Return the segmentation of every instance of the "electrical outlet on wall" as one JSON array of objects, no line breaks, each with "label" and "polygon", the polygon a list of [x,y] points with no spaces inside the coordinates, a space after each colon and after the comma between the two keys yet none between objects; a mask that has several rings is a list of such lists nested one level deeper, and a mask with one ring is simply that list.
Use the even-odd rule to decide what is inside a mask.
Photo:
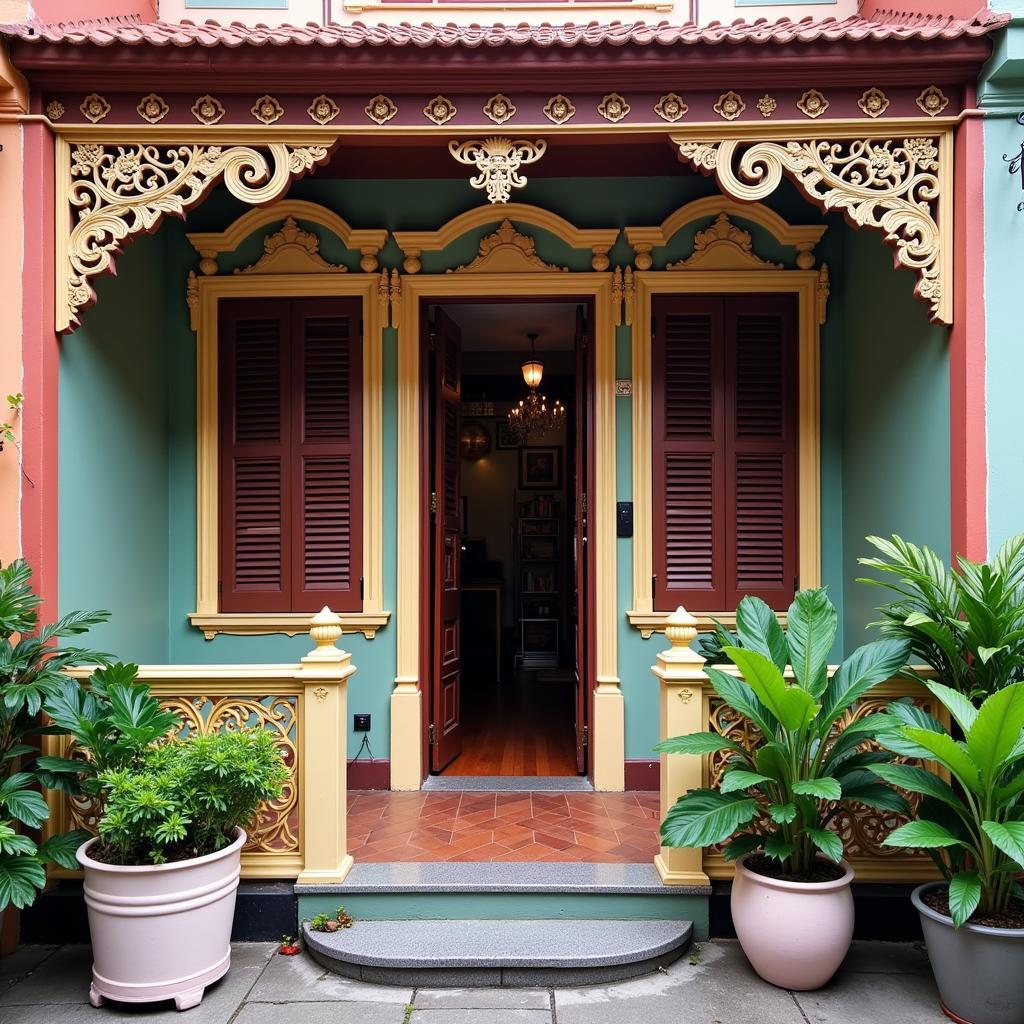
[{"label": "electrical outlet on wall", "polygon": [[371,728],[371,714],[354,714],[353,719],[353,728],[355,732],[368,732]]}]

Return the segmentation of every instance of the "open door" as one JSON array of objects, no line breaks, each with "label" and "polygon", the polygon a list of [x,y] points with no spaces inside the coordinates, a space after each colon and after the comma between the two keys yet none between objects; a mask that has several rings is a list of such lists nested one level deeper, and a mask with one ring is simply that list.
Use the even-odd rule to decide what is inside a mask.
[{"label": "open door", "polygon": [[586,772],[587,712],[589,701],[588,631],[586,627],[589,608],[589,583],[587,541],[588,519],[586,483],[591,431],[589,401],[589,345],[585,307],[578,305],[576,313],[575,340],[576,372],[575,433],[574,514],[573,537],[574,594],[573,609],[576,755],[578,773]]},{"label": "open door", "polygon": [[440,772],[461,752],[460,508],[460,453],[459,449],[461,372],[461,338],[458,325],[437,308],[434,327],[435,405],[433,483],[431,502],[433,517],[433,645],[431,747],[430,770]]}]

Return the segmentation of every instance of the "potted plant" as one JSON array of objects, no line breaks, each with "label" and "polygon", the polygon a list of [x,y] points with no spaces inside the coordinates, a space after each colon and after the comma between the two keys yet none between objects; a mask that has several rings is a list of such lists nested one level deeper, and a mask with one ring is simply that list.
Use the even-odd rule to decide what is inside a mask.
[{"label": "potted plant", "polygon": [[896,599],[882,607],[884,633],[911,641],[915,657],[931,667],[940,681],[921,680],[950,714],[951,730],[912,704],[895,701],[880,718],[878,740],[893,753],[922,760],[923,766],[892,764],[871,766],[877,776],[921,797],[915,820],[889,834],[886,844],[929,850],[944,878],[918,887],[913,893],[944,1010],[951,1018],[971,1024],[1020,1024],[1024,997],[1024,893],[1018,878],[1024,867],[1024,681],[1024,535],[1004,542],[991,564],[960,560],[954,571],[932,552],[896,538],[867,538],[884,556],[860,561],[885,575],[885,580],[865,580],[894,590]]},{"label": "potted plant", "polygon": [[40,790],[44,787],[66,789],[73,783],[74,773],[63,759],[39,756],[38,737],[46,730],[39,721],[41,704],[67,681],[63,671],[76,664],[101,660],[105,656],[79,647],[57,647],[52,641],[80,635],[109,616],[106,612],[73,612],[40,629],[37,616],[40,599],[31,589],[31,568],[21,559],[0,568],[0,932],[7,907],[26,908],[46,883],[45,864],[54,862],[65,868],[76,868],[75,851],[86,833],[69,832],[51,837],[41,844],[20,831],[21,827],[38,828],[49,818],[49,807]]},{"label": "potted plant", "polygon": [[262,729],[179,736],[181,721],[161,708],[146,686],[135,682],[136,666],[117,664],[97,670],[86,688],[70,683],[46,708],[52,719],[72,735],[89,760],[82,767],[82,790],[95,797],[100,808],[98,836],[82,844],[76,853],[85,875],[85,888],[94,961],[90,1000],[96,1007],[108,998],[130,1003],[173,999],[179,1011],[199,1004],[207,986],[225,974],[230,965],[230,937],[245,829],[265,801],[278,797],[288,774],[271,735]]},{"label": "potted plant", "polygon": [[716,789],[697,789],[684,794],[667,814],[660,831],[667,846],[702,847],[723,843],[725,857],[736,862],[731,898],[732,917],[741,946],[757,973],[768,982],[790,989],[807,990],[826,984],[846,955],[853,933],[852,869],[843,859],[843,839],[827,825],[848,801],[892,812],[906,812],[906,800],[866,769],[893,756],[863,748],[874,733],[872,715],[841,725],[853,705],[877,684],[893,676],[905,664],[909,643],[891,638],[861,646],[829,677],[827,658],[837,630],[837,614],[824,589],[800,591],[789,609],[787,633],[763,600],[745,596],[736,610],[737,637],[721,645],[722,654],[736,667],[736,675],[708,665],[704,670],[716,694],[757,732],[750,749],[716,732],[695,733],[663,741],[656,749],[672,754],[704,755],[727,751],[728,762]]}]

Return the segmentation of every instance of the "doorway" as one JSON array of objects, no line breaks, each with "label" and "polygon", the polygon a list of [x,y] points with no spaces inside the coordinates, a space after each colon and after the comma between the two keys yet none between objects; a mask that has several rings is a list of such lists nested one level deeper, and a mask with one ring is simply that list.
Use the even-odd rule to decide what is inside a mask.
[{"label": "doorway", "polygon": [[[586,518],[591,426],[590,303],[560,298],[555,301],[452,299],[423,303],[423,361],[426,389],[423,469],[429,493],[430,523],[424,534],[429,576],[425,622],[430,645],[429,765],[431,773],[464,776],[570,776],[587,772],[589,631],[586,626],[592,606]],[[545,415],[517,425],[512,409],[525,418],[532,394]]]}]

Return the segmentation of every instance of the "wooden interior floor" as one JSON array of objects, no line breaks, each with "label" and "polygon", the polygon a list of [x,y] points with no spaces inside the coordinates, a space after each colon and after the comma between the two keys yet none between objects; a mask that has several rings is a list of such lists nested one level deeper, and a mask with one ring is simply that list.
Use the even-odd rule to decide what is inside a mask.
[{"label": "wooden interior floor", "polygon": [[473,690],[472,685],[463,688],[463,751],[441,774],[448,775],[551,776],[577,775],[572,683],[570,679],[551,679],[552,673],[521,672],[497,688],[492,682]]}]

